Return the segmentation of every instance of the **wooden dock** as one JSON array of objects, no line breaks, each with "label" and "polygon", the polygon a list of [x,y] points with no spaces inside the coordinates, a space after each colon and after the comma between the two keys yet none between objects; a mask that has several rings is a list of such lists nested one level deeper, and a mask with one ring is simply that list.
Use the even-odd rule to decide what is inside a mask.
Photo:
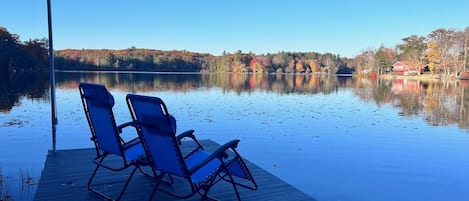
[{"label": "wooden dock", "polygon": [[[60,150],[55,153],[48,154],[37,189],[34,200],[39,201],[50,201],[59,200],[71,201],[75,200],[80,201],[97,201],[102,200],[94,194],[88,191],[86,184],[94,168],[92,160],[95,155],[95,149],[75,149],[73,150]],[[258,189],[255,191],[240,188],[240,193],[242,200],[249,201],[270,200],[268,201],[283,200],[311,201],[316,200],[266,171],[247,160],[247,164],[258,184]],[[122,200],[148,200],[152,187],[150,180],[137,171],[124,194]],[[232,186],[225,182],[219,182],[209,193],[210,196],[220,200],[236,200]],[[120,172],[119,173],[102,175],[102,177],[111,180],[123,180],[127,174]],[[179,200],[158,191],[153,200]],[[201,140],[202,144],[209,150],[213,150],[219,145],[214,142],[209,140]],[[105,185],[106,192],[113,194],[118,193],[120,185]],[[185,200],[200,200],[200,196],[197,194]],[[176,182],[170,187],[177,189],[180,182]],[[183,145],[183,149],[191,146],[189,145]]]}]

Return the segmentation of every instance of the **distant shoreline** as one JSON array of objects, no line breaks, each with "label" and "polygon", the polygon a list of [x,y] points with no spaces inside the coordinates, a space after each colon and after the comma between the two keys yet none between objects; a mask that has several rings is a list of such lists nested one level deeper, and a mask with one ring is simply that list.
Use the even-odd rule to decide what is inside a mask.
[{"label": "distant shoreline", "polygon": [[53,71],[57,72],[68,73],[125,73],[144,74],[203,74],[199,72],[183,72],[163,71],[144,71],[124,70],[66,70],[56,69]]},{"label": "distant shoreline", "polygon": [[[122,70],[63,70],[55,69],[54,72],[75,73],[125,73],[148,74],[220,74],[216,72],[174,72],[152,71],[144,71]],[[455,76],[446,76],[430,74],[412,75],[400,75],[388,74],[379,75],[379,79],[392,80],[398,79],[417,80],[425,80],[429,81],[434,80],[460,80]],[[340,77],[353,77],[353,74],[334,74],[335,76]],[[280,73],[283,75],[306,75],[301,73]],[[237,74],[246,74],[244,75],[257,74],[255,73],[234,73]],[[278,73],[261,73],[268,75],[274,75]],[[309,75],[327,75],[323,74],[313,73]]]},{"label": "distant shoreline", "polygon": [[453,76],[446,76],[430,74],[414,75],[397,75],[385,74],[378,76],[382,79],[389,79],[387,80],[396,79],[400,79],[419,80],[454,80],[458,79],[457,77]]},{"label": "distant shoreline", "polygon": [[[156,71],[134,70],[98,70],[78,69],[72,70],[66,69],[68,70],[60,69],[56,69],[53,71],[57,72],[74,73],[125,73],[146,74],[225,74],[227,73],[232,74],[249,75],[262,74],[269,75],[273,75],[280,74],[275,72],[271,73],[261,73],[245,72],[241,73],[227,72],[201,72],[179,71]],[[329,75],[325,73],[291,73],[279,73],[282,75]],[[352,74],[332,74],[339,77],[351,77],[354,75]]]}]

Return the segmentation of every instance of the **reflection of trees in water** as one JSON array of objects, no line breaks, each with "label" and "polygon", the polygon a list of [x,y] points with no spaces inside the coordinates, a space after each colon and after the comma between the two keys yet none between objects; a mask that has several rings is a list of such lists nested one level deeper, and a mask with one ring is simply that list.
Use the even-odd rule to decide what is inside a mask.
[{"label": "reflection of trees in water", "polygon": [[227,92],[232,91],[238,94],[243,92],[262,91],[273,92],[282,94],[295,93],[306,93],[310,94],[319,93],[330,93],[338,89],[338,78],[334,76],[295,75],[241,74],[159,74],[151,73],[147,74],[143,73],[61,73],[56,78],[57,84],[63,87],[76,88],[80,82],[94,82],[101,83],[111,88],[134,92],[155,91],[187,91],[199,88],[208,88],[217,87]]},{"label": "reflection of trees in water", "polygon": [[461,80],[460,83],[457,83],[461,86],[459,88],[461,96],[460,97],[458,101],[459,108],[458,112],[460,117],[459,123],[459,127],[467,129],[469,129],[469,80]]},{"label": "reflection of trees in water", "polygon": [[370,79],[365,79],[361,78],[363,79],[357,79],[353,86],[352,86],[354,90],[354,94],[358,97],[362,99],[363,101],[368,102],[373,99],[373,93],[372,95],[374,85]]},{"label": "reflection of trees in water", "polygon": [[[432,81],[402,80],[357,79],[349,77],[279,74],[272,75],[264,74],[156,74],[134,73],[57,73],[56,80],[58,86],[62,88],[77,89],[79,82],[93,82],[105,84],[110,89],[135,93],[153,91],[189,91],[204,88],[218,88],[226,92],[233,92],[237,94],[248,93],[255,91],[262,91],[280,94],[314,94],[321,93],[325,94],[334,93],[340,88],[348,88],[353,89],[354,94],[365,102],[373,102],[378,105],[390,104],[401,109],[399,114],[405,116],[413,116],[422,115],[424,120],[432,125],[439,126],[454,124],[465,129],[469,129],[469,81],[459,80],[436,80]],[[34,99],[40,98],[48,100],[48,94],[49,82],[47,74],[7,74],[0,79],[0,111],[8,111],[23,97]]]},{"label": "reflection of trees in water", "polygon": [[431,125],[436,126],[446,126],[452,124],[458,125],[460,128],[469,129],[469,84],[464,81],[454,80],[434,80],[430,81],[412,80],[377,80],[361,79],[355,81],[354,88],[354,92],[356,96],[367,102],[372,101],[379,105],[389,103],[401,109],[398,115],[407,116],[415,116],[422,115],[424,120]]},{"label": "reflection of trees in water", "polygon": [[422,110],[423,107],[420,94],[409,91],[405,91],[396,96],[396,101],[397,105],[394,106],[401,108],[401,110],[398,115],[405,116],[416,116],[420,114]]},{"label": "reflection of trees in water", "polygon": [[19,103],[20,98],[25,97],[32,99],[39,99],[48,100],[49,78],[47,73],[34,72],[36,73],[0,73],[0,112],[7,112],[11,110],[13,106]]},{"label": "reflection of trees in water", "polygon": [[451,124],[456,124],[462,128],[468,128],[468,114],[469,116],[468,105],[469,101],[466,97],[467,86],[461,85],[459,81],[442,81],[440,82],[435,82],[429,83],[426,89],[426,94],[424,102],[425,104],[425,120],[432,125],[439,126],[445,126]]}]

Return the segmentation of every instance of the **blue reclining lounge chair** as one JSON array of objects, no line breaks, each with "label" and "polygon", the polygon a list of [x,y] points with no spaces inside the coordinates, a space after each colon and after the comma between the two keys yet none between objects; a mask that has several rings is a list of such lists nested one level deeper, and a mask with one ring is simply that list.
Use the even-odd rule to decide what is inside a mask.
[{"label": "blue reclining lounge chair", "polygon": [[[140,169],[140,165],[144,165],[145,153],[139,139],[136,134],[134,139],[126,141],[119,135],[123,128],[132,124],[128,122],[117,127],[114,117],[112,109],[114,105],[114,98],[104,86],[99,84],[85,83],[80,83],[79,88],[84,110],[88,121],[91,132],[91,139],[94,143],[96,151],[96,156],[93,161],[97,165],[89,180],[87,186],[90,191],[108,200],[119,200],[123,195],[134,173],[138,168],[145,175],[154,177],[155,172],[151,175],[146,174]],[[112,198],[96,188],[99,185],[107,185],[109,181],[97,184],[93,182],[98,171],[101,167],[105,170],[109,170],[113,172],[117,172],[132,167],[130,174],[116,198]],[[110,165],[108,160],[104,160],[112,156],[122,161],[121,165]]]},{"label": "blue reclining lounge chair", "polygon": [[[155,180],[154,189],[150,196],[150,201],[158,190],[179,198],[188,198],[199,192],[203,199],[210,199],[208,193],[212,186],[218,182],[223,180],[231,183],[236,194],[237,199],[240,200],[240,197],[237,186],[243,187],[254,190],[257,189],[257,185],[248,168],[241,157],[236,150],[239,140],[233,140],[221,146],[213,152],[208,152],[200,145],[191,152],[184,156],[180,148],[180,143],[181,137],[175,135],[175,121],[169,113],[165,104],[160,98],[129,94],[126,99],[134,122],[138,129],[138,133],[150,164],[154,169],[162,174]],[[184,179],[190,187],[190,191],[182,193],[177,190],[168,190],[160,187],[161,179],[165,174],[175,176]],[[243,182],[237,182],[240,177]],[[195,139],[192,134],[191,138]]]}]

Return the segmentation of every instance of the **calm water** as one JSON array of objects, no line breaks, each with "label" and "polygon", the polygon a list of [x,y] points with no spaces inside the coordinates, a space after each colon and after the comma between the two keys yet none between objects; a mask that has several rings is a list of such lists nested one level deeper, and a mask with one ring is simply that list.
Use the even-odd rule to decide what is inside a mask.
[{"label": "calm water", "polygon": [[[82,108],[77,87],[79,82],[93,82],[105,84],[115,97],[116,105],[114,110],[118,124],[130,120],[124,97],[128,92],[162,97],[178,121],[178,130],[195,129],[199,138],[206,138],[222,143],[234,138],[241,139],[239,150],[246,158],[320,201],[469,200],[469,89],[466,83],[458,81],[434,81],[430,82],[401,80],[356,80],[350,77],[284,76],[169,74],[57,73],[57,103],[59,123],[57,130],[57,149],[92,147],[88,127]],[[0,195],[12,194],[15,200],[32,200],[47,152],[51,147],[50,107],[47,77],[25,75],[1,78],[0,119],[0,164],[1,170]]]}]

